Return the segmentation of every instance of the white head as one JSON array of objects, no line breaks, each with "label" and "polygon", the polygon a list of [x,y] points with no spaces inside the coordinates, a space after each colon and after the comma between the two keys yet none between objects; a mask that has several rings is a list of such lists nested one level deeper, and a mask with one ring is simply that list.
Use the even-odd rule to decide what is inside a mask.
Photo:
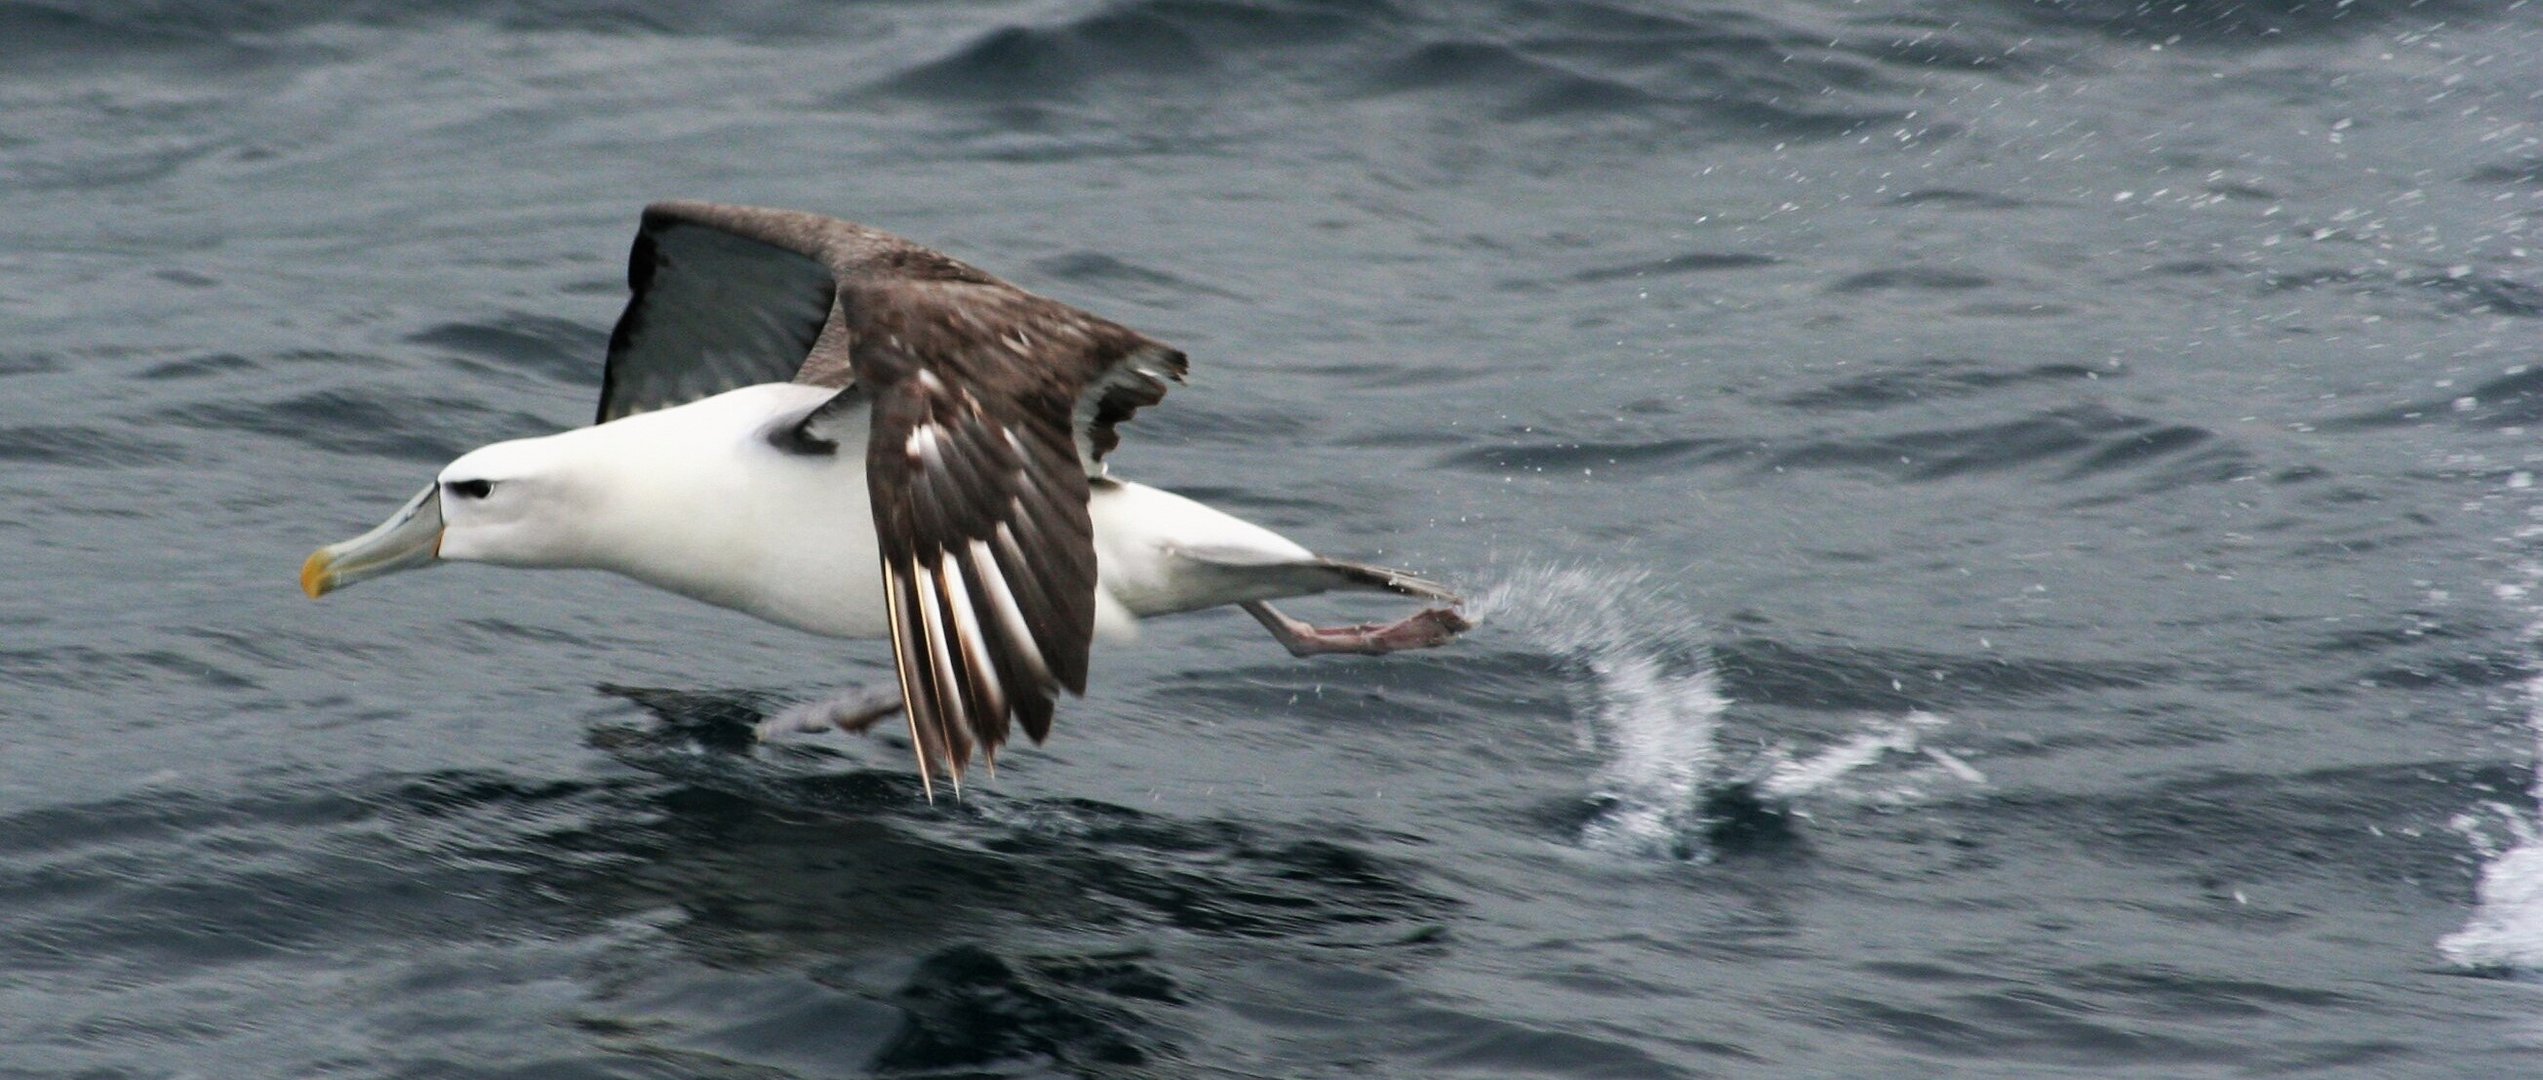
[{"label": "white head", "polygon": [[830,399],[837,391],[789,384],[760,384],[691,403],[548,436],[494,444],[460,457],[386,522],[362,536],[321,548],[303,564],[302,586],[313,597],[369,578],[446,561],[473,561],[513,567],[607,569],[690,597],[824,633],[846,632],[836,589],[879,587],[870,508],[862,484],[865,451],[860,439],[845,440],[834,454],[791,454],[771,444],[767,433]]},{"label": "white head", "polygon": [[494,444],[463,455],[441,471],[434,484],[416,495],[385,522],[361,536],[321,548],[303,564],[302,587],[314,598],[345,585],[446,560],[481,562],[520,567],[584,567],[596,565],[602,538],[595,534],[595,522],[606,487],[595,474],[599,458],[580,445],[596,428]]},{"label": "white head", "polygon": [[444,560],[473,561],[520,567],[573,567],[590,565],[594,555],[591,528],[604,492],[588,465],[595,459],[574,453],[577,432],[494,444],[462,456],[443,469],[436,480],[442,525],[438,554]]}]

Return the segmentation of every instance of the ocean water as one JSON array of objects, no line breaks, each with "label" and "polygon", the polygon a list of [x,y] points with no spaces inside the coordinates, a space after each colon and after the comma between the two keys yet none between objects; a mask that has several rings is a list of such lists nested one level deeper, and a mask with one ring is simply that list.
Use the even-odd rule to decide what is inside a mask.
[{"label": "ocean water", "polygon": [[[2510,0],[1755,0],[1747,3],[1200,0],[723,4],[0,2],[0,1077],[2495,1077],[2543,1073],[2543,9]],[[310,548],[369,527],[457,452],[586,422],[640,205],[672,196],[803,208],[887,227],[1187,348],[1195,377],[1127,430],[1117,469],[1256,519],[1323,551],[1412,568],[1465,588],[1484,624],[1451,649],[1296,662],[1238,613],[1184,615],[1095,660],[1095,693],[957,800],[925,801],[897,734],[750,745],[746,725],[791,703],[889,676],[880,645],[817,640],[599,576],[437,568],[307,602],[293,576]],[[1324,621],[1394,615],[1384,601],[1302,604]]]}]

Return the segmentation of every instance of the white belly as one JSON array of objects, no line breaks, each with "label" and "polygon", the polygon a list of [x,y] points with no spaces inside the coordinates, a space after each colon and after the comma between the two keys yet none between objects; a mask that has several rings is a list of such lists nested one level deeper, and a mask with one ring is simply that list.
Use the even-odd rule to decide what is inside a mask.
[{"label": "white belly", "polygon": [[[843,440],[833,456],[789,454],[769,443],[765,433],[774,417],[797,415],[829,398],[831,390],[769,383],[551,438],[608,438],[614,456],[646,469],[647,481],[621,505],[609,508],[610,531],[639,539],[619,545],[599,565],[673,592],[813,633],[833,637],[875,638],[889,633],[861,439]],[[1313,560],[1308,550],[1260,527],[1160,489],[1118,481],[1096,483],[1088,502],[1098,562],[1097,633],[1111,638],[1131,635],[1134,616],[1157,615],[1270,597],[1227,568]],[[862,422],[840,427],[862,433]]]}]

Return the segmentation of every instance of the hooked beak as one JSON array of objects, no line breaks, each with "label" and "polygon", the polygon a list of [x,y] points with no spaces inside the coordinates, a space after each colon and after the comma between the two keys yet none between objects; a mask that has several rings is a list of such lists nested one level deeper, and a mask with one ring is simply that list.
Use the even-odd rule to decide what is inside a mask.
[{"label": "hooked beak", "polygon": [[313,600],[339,588],[406,569],[435,564],[444,526],[436,483],[415,496],[387,520],[363,535],[317,549],[305,562],[299,577],[304,590]]}]

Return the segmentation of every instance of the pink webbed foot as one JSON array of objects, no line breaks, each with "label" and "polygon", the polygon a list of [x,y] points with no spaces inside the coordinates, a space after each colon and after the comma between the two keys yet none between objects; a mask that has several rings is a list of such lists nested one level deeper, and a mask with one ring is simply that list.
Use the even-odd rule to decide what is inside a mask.
[{"label": "pink webbed foot", "polygon": [[903,703],[898,686],[861,688],[818,701],[799,704],[761,722],[756,729],[757,738],[763,742],[789,734],[816,732],[834,729],[851,734],[862,733],[884,718],[900,711]]},{"label": "pink webbed foot", "polygon": [[1454,608],[1428,608],[1393,623],[1368,623],[1347,627],[1319,628],[1282,614],[1265,602],[1242,604],[1291,654],[1301,657],[1333,653],[1372,655],[1444,645],[1475,625]]}]

